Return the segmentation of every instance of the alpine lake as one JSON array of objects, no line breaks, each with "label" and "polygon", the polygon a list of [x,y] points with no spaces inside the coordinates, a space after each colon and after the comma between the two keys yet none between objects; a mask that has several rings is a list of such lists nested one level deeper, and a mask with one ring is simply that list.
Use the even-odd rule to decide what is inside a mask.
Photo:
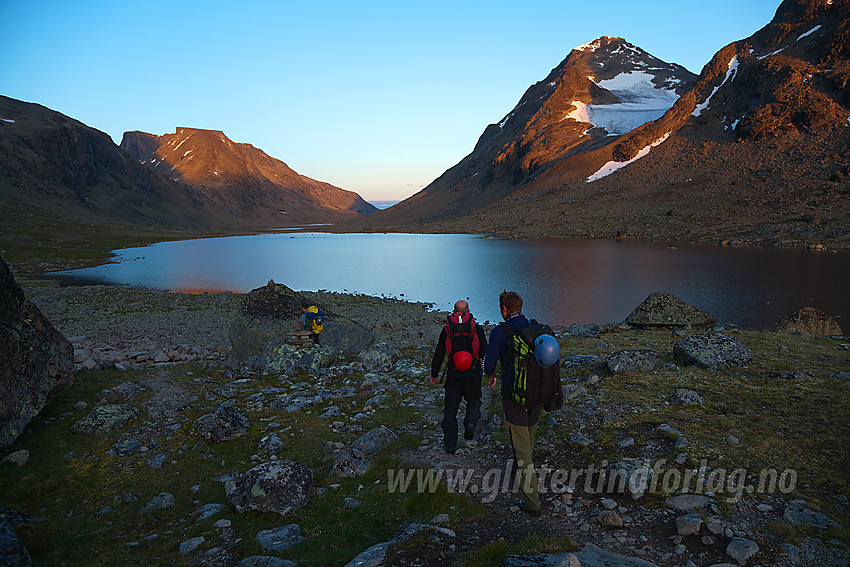
[{"label": "alpine lake", "polygon": [[818,252],[795,249],[739,247],[604,240],[508,240],[476,235],[455,234],[447,235],[379,233],[369,234],[340,234],[284,231],[267,234],[162,242],[150,246],[117,250],[114,262],[95,267],[47,274],[67,284],[103,283],[190,293],[245,292],[266,284],[270,279],[296,290],[321,290],[382,296],[433,303],[435,309],[448,310],[457,299],[467,299],[479,321],[499,321],[498,296],[504,289],[517,291],[523,296],[526,315],[553,324],[621,322],[651,292],[666,291],[715,316],[720,323],[748,328],[772,329],[782,317],[807,305],[829,312],[845,325],[850,318],[850,252]]}]

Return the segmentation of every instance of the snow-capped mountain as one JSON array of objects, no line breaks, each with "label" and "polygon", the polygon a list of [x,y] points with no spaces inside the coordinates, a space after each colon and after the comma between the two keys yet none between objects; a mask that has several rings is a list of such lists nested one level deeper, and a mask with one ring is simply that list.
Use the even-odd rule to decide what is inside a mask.
[{"label": "snow-capped mountain", "polygon": [[513,109],[498,122],[487,126],[472,153],[421,192],[387,212],[386,216],[420,215],[448,217],[466,212],[504,195],[566,157],[591,150],[607,144],[644,123],[661,117],[695,82],[697,77],[681,66],[662,61],[620,38],[602,37],[590,43],[577,47],[543,80],[531,86]]},{"label": "snow-capped mountain", "polygon": [[517,106],[499,123],[489,126],[472,153],[421,192],[369,222],[374,229],[402,226],[412,221],[431,224],[430,230],[500,233],[515,236],[627,236],[652,239],[748,242],[799,245],[823,242],[839,247],[850,247],[850,19],[850,2],[843,0],[783,0],[770,24],[754,34],[720,49],[696,78],[679,75],[677,67],[645,59],[646,55],[621,40],[602,38],[576,49],[547,79],[531,87]]}]

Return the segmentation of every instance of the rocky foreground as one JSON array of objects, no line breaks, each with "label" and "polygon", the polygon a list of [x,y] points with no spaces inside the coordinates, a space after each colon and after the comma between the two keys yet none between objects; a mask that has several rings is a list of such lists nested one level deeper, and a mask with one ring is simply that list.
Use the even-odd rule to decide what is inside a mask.
[{"label": "rocky foreground", "polygon": [[[323,346],[303,349],[291,335],[293,298],[273,283],[252,299],[239,294],[188,295],[102,286],[60,288],[48,282],[25,281],[27,296],[74,345],[75,383],[55,396],[14,443],[0,455],[0,564],[132,565],[145,564],[272,566],[289,565],[659,565],[847,565],[850,519],[847,439],[850,435],[850,340],[804,314],[784,324],[816,336],[719,328],[710,316],[663,296],[652,296],[621,325],[576,325],[556,329],[562,347],[565,409],[542,416],[535,456],[543,488],[544,516],[525,517],[504,479],[512,456],[500,417],[500,401],[485,387],[483,417],[473,438],[451,456],[442,451],[442,389],[428,383],[431,352],[444,317],[423,304],[329,293],[304,294],[330,314]],[[679,322],[667,319],[670,303],[678,309]]]}]

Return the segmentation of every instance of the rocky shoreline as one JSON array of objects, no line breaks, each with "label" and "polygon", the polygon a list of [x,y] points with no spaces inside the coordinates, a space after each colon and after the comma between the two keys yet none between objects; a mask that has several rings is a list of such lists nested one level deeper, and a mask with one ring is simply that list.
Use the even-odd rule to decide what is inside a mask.
[{"label": "rocky shoreline", "polygon": [[[243,294],[187,295],[110,286],[58,287],[51,282],[23,280],[27,295],[73,344],[78,381],[10,450],[0,474],[13,479],[4,485],[27,493],[12,477],[44,459],[33,435],[72,435],[50,470],[73,470],[94,467],[121,472],[121,479],[96,484],[72,503],[54,502],[23,511],[62,532],[78,521],[122,545],[149,554],[153,563],[180,562],[196,565],[265,565],[326,564],[309,551],[331,545],[316,514],[354,518],[391,497],[383,458],[397,459],[413,470],[434,471],[445,479],[471,470],[470,485],[460,497],[409,523],[387,515],[383,532],[394,536],[348,553],[350,565],[448,565],[460,563],[501,541],[514,545],[529,538],[573,538],[582,549],[507,554],[499,565],[551,565],[704,566],[715,565],[847,565],[848,545],[835,530],[847,525],[850,508],[840,478],[787,494],[771,493],[729,501],[721,492],[692,496],[662,491],[636,495],[595,489],[597,480],[544,494],[545,514],[533,520],[519,513],[513,493],[488,494],[482,490],[488,472],[503,470],[511,452],[499,417],[500,403],[485,387],[484,416],[474,437],[453,455],[443,453],[440,427],[443,391],[428,384],[430,356],[445,315],[426,304],[332,293],[304,293],[340,322],[357,321],[375,336],[371,347],[345,356],[328,346],[307,350],[279,344],[274,351],[288,370],[269,370],[270,356],[240,359],[235,356],[230,331],[246,300]],[[807,339],[799,336],[729,330],[699,331],[698,326],[715,325],[705,314],[679,307],[688,324],[670,331],[664,312],[673,299],[651,295],[624,325],[576,325],[556,329],[564,354],[565,409],[545,416],[534,458],[551,470],[596,466],[633,475],[639,461],[662,462],[682,474],[711,458],[713,470],[770,457],[758,431],[728,417],[750,396],[796,395],[798,389],[847,393],[850,364],[845,338]],[[722,364],[712,357],[700,368],[706,345],[699,343],[687,357],[675,351],[704,336],[723,337]],[[283,475],[294,492],[259,498],[249,488]],[[846,459],[846,449],[837,447],[836,462]],[[474,507],[467,518],[457,515],[464,506]],[[271,495],[280,482],[259,491]],[[20,507],[3,499],[0,506]],[[847,415],[843,405],[833,415]]]}]

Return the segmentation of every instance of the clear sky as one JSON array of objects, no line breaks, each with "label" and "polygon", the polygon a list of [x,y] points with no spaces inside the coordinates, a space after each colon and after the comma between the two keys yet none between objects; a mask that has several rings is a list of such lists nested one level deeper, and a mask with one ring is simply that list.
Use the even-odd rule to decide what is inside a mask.
[{"label": "clear sky", "polygon": [[485,127],[507,115],[530,85],[542,79],[575,47],[603,35],[621,37],[665,61],[679,63],[697,74],[719,48],[750,35],[771,21],[780,0],[669,0],[429,1],[241,1],[0,0],[0,94],[46,106],[107,133],[119,144],[124,131],[140,130],[156,134],[174,132],[177,126],[221,130],[234,141],[250,143],[303,174],[358,192],[367,199],[403,199],[419,190],[470,153]]}]

